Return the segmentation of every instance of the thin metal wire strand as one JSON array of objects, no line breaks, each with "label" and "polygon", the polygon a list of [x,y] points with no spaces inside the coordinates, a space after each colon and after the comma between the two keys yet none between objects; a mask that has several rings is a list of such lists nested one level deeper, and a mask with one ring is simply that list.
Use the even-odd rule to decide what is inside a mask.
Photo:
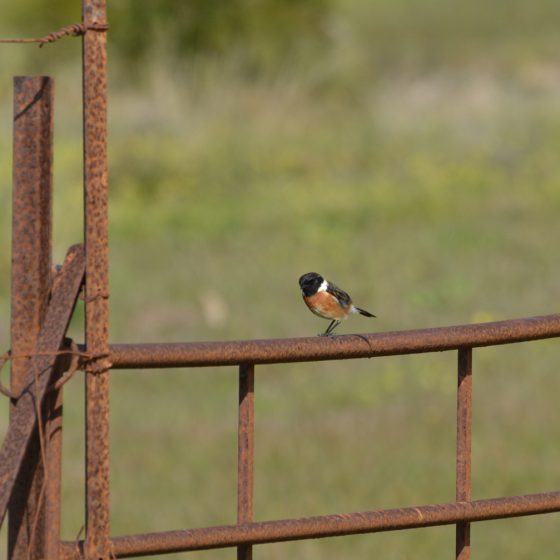
[{"label": "thin metal wire strand", "polygon": [[0,43],[39,43],[39,48],[46,44],[55,42],[64,37],[69,36],[75,36],[73,37],[84,35],[88,30],[97,31],[108,31],[108,24],[94,24],[86,25],[82,23],[74,23],[69,25],[65,26],[42,37],[32,38],[6,38],[0,39]]}]

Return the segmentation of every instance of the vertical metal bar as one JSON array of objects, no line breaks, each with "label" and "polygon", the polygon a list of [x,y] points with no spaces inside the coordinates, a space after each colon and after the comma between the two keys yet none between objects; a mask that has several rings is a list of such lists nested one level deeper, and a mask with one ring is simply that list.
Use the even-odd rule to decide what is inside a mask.
[{"label": "vertical metal bar", "polygon": [[[471,440],[472,418],[472,348],[463,348],[458,350],[458,379],[457,402],[457,446],[456,469],[456,501],[471,501]],[[459,522],[456,527],[456,560],[470,560],[470,522]]]},{"label": "vertical metal bar", "polygon": [[[239,524],[251,522],[253,518],[253,475],[254,453],[254,364],[241,364],[239,370],[239,416],[238,439],[238,497],[237,520]],[[237,560],[252,560],[252,545],[241,545],[237,547]]]},{"label": "vertical metal bar", "polygon": [[[34,351],[41,325],[44,319],[50,286],[52,235],[52,147],[53,125],[53,80],[46,76],[23,76],[14,78],[13,181],[13,199],[11,301],[11,350],[13,355],[27,354]],[[9,507],[8,557],[14,559],[43,558],[44,554],[45,511],[40,502],[41,490],[45,482],[43,465],[41,461],[38,435],[36,434],[29,446],[25,463],[17,480],[14,494]],[[11,390],[18,394],[27,380],[29,360],[14,360],[11,365]]]},{"label": "vertical metal bar", "polygon": [[[61,464],[62,460],[63,396],[63,388],[47,393],[45,400],[45,408],[48,419],[45,432],[46,450],[47,457],[46,470],[48,482],[45,493],[46,522],[45,543],[45,558],[52,560],[58,560],[59,554],[61,515]],[[71,359],[67,356],[61,356],[57,361],[53,377],[55,381],[68,369]]]},{"label": "vertical metal bar", "polygon": [[[87,351],[94,355],[108,354],[108,184],[107,161],[107,79],[106,32],[90,27],[106,24],[106,0],[83,0],[83,23],[89,27],[84,36],[83,43],[84,167],[84,193],[86,264],[85,318],[85,335]],[[106,559],[110,557],[109,534],[109,375],[107,363],[100,360],[92,360],[86,368],[86,537],[85,558]]]}]

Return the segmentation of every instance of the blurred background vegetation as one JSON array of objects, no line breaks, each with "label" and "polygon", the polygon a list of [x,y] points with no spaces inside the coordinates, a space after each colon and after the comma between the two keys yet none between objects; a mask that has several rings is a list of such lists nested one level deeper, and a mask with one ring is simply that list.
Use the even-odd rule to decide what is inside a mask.
[{"label": "blurred background vegetation", "polygon": [[[317,270],[351,292],[358,303],[379,315],[375,322],[353,317],[339,333],[405,329],[557,313],[560,215],[560,5],[557,1],[345,0],[109,0],[111,295],[111,341],[176,341],[307,336],[326,327],[302,305],[296,280],[302,272]],[[256,520],[452,501],[454,493],[456,355],[442,354],[345,362],[258,367],[256,385]],[[230,523],[235,521],[236,417],[236,368],[156,372],[115,372],[112,382],[112,533],[120,534]],[[559,346],[555,340],[474,351],[473,498],[557,489],[560,427],[557,410]],[[0,344],[9,347],[9,309],[12,75],[42,73],[56,78],[55,183],[55,258],[60,263],[68,245],[82,238],[80,40],[68,38],[40,49],[29,45],[0,45],[0,240]],[[448,558],[454,546],[454,527],[256,547],[257,558]],[[474,524],[471,537],[477,558],[558,558],[557,515]],[[77,376],[65,389],[63,537],[72,540],[80,530],[83,516],[83,384]],[[1,36],[39,36],[81,18],[78,0],[21,0],[2,7]],[[211,551],[176,558],[231,558],[232,551]],[[81,340],[81,309],[71,330]],[[7,424],[6,403],[2,403],[2,435]]]}]

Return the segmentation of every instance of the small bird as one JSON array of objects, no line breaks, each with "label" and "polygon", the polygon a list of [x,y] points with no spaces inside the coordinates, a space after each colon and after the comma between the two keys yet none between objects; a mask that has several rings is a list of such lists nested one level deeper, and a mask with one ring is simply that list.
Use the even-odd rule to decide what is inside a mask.
[{"label": "small bird", "polygon": [[377,317],[366,310],[357,307],[353,305],[351,297],[345,292],[332,283],[328,281],[319,274],[314,272],[310,272],[303,275],[299,278],[299,283],[302,293],[303,299],[307,306],[314,314],[331,321],[325,332],[318,336],[331,336],[335,328],[352,313],[358,313],[367,317]]}]

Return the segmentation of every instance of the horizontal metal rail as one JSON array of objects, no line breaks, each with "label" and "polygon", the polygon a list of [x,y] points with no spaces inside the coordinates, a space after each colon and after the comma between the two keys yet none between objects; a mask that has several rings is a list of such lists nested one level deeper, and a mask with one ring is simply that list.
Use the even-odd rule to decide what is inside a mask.
[{"label": "horizontal metal rail", "polygon": [[[460,522],[472,522],[556,512],[560,511],[560,491],[519,496],[490,499],[365,512],[252,523],[116,537],[111,539],[112,552],[116,558],[121,558],[217,548],[224,548],[250,544],[260,544],[314,538],[319,538],[453,524]],[[75,542],[61,542],[60,560],[69,560],[76,557],[76,552],[83,550],[83,541]]]},{"label": "horizontal metal rail", "polygon": [[529,318],[474,324],[414,330],[364,334],[341,335],[334,337],[313,337],[260,340],[177,343],[110,344],[109,357],[113,369],[196,367],[248,364],[280,363],[347,359],[444,351],[468,347],[479,347],[512,343],[556,337],[560,336],[560,314]]}]

